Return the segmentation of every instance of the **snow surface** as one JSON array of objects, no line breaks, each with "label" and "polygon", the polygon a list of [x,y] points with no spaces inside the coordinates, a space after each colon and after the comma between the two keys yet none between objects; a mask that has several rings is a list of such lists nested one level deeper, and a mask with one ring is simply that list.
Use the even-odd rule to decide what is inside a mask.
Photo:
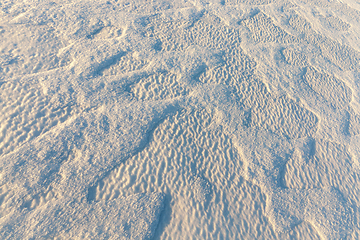
[{"label": "snow surface", "polygon": [[360,239],[360,2],[355,0],[192,0],[95,0],[1,0],[0,5],[0,237],[4,239]]}]

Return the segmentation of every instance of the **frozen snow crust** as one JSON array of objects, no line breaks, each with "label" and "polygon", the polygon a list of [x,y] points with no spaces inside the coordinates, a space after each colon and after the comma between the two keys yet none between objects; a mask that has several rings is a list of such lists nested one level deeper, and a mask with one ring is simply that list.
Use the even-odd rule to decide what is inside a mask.
[{"label": "frozen snow crust", "polygon": [[4,0],[0,2],[0,237],[4,239],[360,239],[360,94],[360,3],[349,0],[220,0],[216,1],[198,0],[155,1],[95,0],[36,1]]}]

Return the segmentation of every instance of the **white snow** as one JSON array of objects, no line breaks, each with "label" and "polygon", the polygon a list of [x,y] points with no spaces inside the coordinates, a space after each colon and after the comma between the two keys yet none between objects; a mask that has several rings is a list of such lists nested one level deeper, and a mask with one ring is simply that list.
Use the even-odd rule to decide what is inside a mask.
[{"label": "white snow", "polygon": [[0,236],[4,239],[360,239],[360,163],[360,3],[354,0],[213,0],[158,0],[64,0],[1,0],[0,5]]}]

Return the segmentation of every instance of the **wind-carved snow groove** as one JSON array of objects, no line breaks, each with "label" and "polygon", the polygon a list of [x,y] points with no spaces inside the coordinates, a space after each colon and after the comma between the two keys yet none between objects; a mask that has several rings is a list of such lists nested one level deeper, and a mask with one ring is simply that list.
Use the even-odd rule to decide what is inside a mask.
[{"label": "wind-carved snow groove", "polygon": [[43,191],[38,193],[31,196],[26,200],[25,201],[21,207],[30,210],[36,209],[36,208],[41,206],[50,201],[58,198],[59,197],[57,193],[50,187],[47,188],[47,189]]},{"label": "wind-carved snow groove", "polygon": [[106,59],[97,65],[92,74],[95,75],[103,75],[103,72],[107,70],[114,65],[116,65],[120,60],[123,57],[128,53],[126,52],[120,52]]},{"label": "wind-carved snow groove", "polygon": [[147,59],[142,59],[138,57],[136,52],[127,52],[122,55],[119,55],[119,58],[114,61],[109,65],[101,70],[101,75],[107,76],[110,75],[116,75],[123,74],[143,69],[148,63]]},{"label": "wind-carved snow groove", "polygon": [[[166,194],[171,202],[165,206],[162,230],[159,234],[161,238],[176,237],[180,236],[184,237],[227,238],[262,237],[258,234],[274,235],[264,215],[265,199],[259,188],[243,180],[241,173],[243,169],[243,163],[229,136],[225,135],[220,126],[215,126],[212,120],[212,113],[205,109],[185,110],[167,119],[155,129],[148,146],[142,151],[127,160],[89,190],[94,192],[91,200],[99,201],[108,200],[143,192],[162,192]],[[254,229],[262,228],[261,234]]]},{"label": "wind-carved snow groove", "polygon": [[155,73],[147,77],[141,78],[140,81],[130,87],[132,92],[135,96],[137,98],[141,100],[161,100],[183,96],[189,93],[190,91],[186,86],[186,85],[179,82],[180,77],[176,74],[168,72],[162,71],[161,72]]},{"label": "wind-carved snow groove", "polygon": [[[113,49],[109,50],[105,48],[98,51],[105,51],[100,53],[92,52],[93,56],[86,54],[82,55],[77,61],[86,61],[85,66],[80,65],[75,67],[75,72],[80,75],[83,75],[87,77],[110,76],[111,75],[120,75],[128,73],[135,71],[140,70],[146,66],[148,62],[146,59],[142,59],[137,56],[136,52],[134,53],[128,51],[120,50],[116,50],[116,52],[112,54],[106,53],[114,50]],[[101,55],[110,55],[105,57]]]},{"label": "wind-carved snow groove", "polygon": [[49,96],[44,95],[39,85],[32,83],[23,83],[16,81],[10,81],[0,85],[0,156],[13,151],[22,144],[31,140],[45,133],[51,129],[64,122],[71,116],[76,113],[76,109],[69,101],[57,106],[51,103]]},{"label": "wind-carved snow groove", "polygon": [[120,37],[124,35],[124,29],[120,27],[112,26],[103,26],[94,30],[88,35],[87,36],[88,39],[105,39],[116,38]]},{"label": "wind-carved snow groove", "polygon": [[292,43],[299,42],[298,38],[289,34],[279,27],[274,24],[272,19],[260,11],[254,16],[248,19],[241,21],[240,24],[248,28],[251,34],[251,36],[256,43],[268,43],[272,42],[279,43]]},{"label": "wind-carved snow groove", "polygon": [[147,59],[142,59],[139,55],[139,51],[132,51],[119,46],[122,44],[116,44],[111,41],[104,41],[100,40],[96,41],[90,40],[81,40],[83,41],[78,41],[61,52],[61,56],[68,56],[74,59],[69,69],[76,75],[87,78],[95,78],[100,76],[117,75],[121,75],[141,69],[147,65],[148,61]]}]

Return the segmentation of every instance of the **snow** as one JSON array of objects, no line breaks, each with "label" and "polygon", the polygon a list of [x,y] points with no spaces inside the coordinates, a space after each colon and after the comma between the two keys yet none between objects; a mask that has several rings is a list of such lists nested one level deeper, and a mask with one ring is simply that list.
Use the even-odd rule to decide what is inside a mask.
[{"label": "snow", "polygon": [[359,206],[360,192],[360,97],[360,6],[357,1],[311,0],[225,0],[161,1],[93,0],[39,1],[5,0],[0,3],[0,235],[5,239],[277,239],[358,239],[360,234]]}]

